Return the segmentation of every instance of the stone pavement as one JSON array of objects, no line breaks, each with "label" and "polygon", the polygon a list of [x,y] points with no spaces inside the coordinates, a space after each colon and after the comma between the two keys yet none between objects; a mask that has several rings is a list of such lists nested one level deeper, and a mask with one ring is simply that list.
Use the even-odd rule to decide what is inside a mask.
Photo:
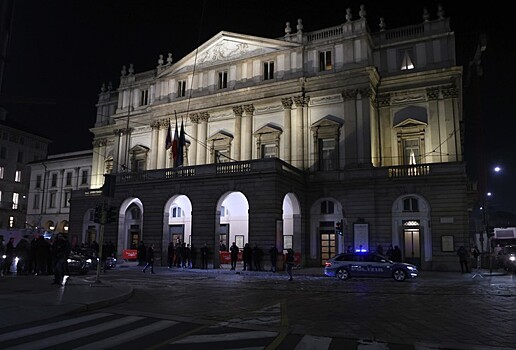
[{"label": "stone pavement", "polygon": [[[53,276],[17,276],[16,273],[0,277],[0,328],[78,312],[97,309],[125,301],[133,295],[134,289],[129,285],[112,284],[102,282],[102,277],[97,280],[95,271],[91,271],[87,276],[71,276],[64,286],[52,285]],[[476,283],[482,292],[499,295],[516,296],[516,275],[497,272],[489,273],[489,269],[465,274],[461,274],[457,272],[439,272],[423,271],[418,278],[432,286],[456,284],[461,281],[465,283]],[[181,269],[181,272],[194,274],[203,273],[227,274],[229,279],[233,276],[240,278],[257,274],[284,275],[284,271],[273,274],[269,272],[247,271],[231,271],[227,268],[202,270],[198,269]],[[323,277],[323,268],[296,268],[294,272],[294,278],[303,276],[308,277]],[[155,267],[156,275],[170,274],[180,269],[168,269],[164,267]],[[142,269],[133,263],[127,263],[118,265],[117,269]],[[473,277],[475,272],[482,272],[481,276]]]}]

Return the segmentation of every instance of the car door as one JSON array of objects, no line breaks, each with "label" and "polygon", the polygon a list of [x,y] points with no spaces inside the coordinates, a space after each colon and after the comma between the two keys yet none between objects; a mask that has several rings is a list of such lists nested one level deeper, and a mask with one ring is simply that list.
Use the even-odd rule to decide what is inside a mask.
[{"label": "car door", "polygon": [[391,269],[390,268],[390,264],[387,260],[380,256],[376,254],[368,254],[368,274],[372,277],[389,277]]}]

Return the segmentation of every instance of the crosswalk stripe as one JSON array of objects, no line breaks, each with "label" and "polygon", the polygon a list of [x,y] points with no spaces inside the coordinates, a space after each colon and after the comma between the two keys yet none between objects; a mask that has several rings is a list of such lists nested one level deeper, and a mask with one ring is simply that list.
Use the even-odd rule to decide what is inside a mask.
[{"label": "crosswalk stripe", "polygon": [[250,331],[248,332],[239,332],[229,333],[215,334],[195,335],[189,336],[180,340],[173,342],[169,344],[177,344],[200,343],[220,342],[246,339],[254,339],[259,338],[274,337],[278,334],[277,332],[261,331]]},{"label": "crosswalk stripe", "polygon": [[65,327],[93,320],[107,316],[112,315],[108,313],[98,313],[81,317],[57,322],[39,326],[32,327],[11,332],[3,334],[0,334],[0,340],[5,341],[13,339],[21,338],[25,336],[36,334],[54,330],[63,327]]},{"label": "crosswalk stripe", "polygon": [[53,346],[83,337],[84,337],[134,322],[142,319],[145,317],[134,316],[130,316],[119,319],[75,331],[58,335],[35,341],[8,348],[2,350],[32,350],[41,349]]},{"label": "crosswalk stripe", "polygon": [[294,350],[327,350],[332,340],[332,338],[324,337],[317,336],[305,335],[297,345]]},{"label": "crosswalk stripe", "polygon": [[166,320],[161,320],[149,325],[136,329],[131,330],[121,334],[92,343],[73,349],[76,350],[84,350],[93,349],[91,350],[107,349],[112,347],[141,337],[154,332],[162,330],[173,325],[177,324],[178,322]]}]

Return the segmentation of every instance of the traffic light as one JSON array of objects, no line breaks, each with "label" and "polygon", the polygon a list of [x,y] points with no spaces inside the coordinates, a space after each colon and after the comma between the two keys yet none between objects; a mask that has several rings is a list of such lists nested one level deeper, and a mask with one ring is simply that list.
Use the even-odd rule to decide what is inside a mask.
[{"label": "traffic light", "polygon": [[337,234],[342,235],[343,235],[343,225],[342,220],[336,223],[336,225],[335,230]]},{"label": "traffic light", "polygon": [[92,220],[96,223],[101,223],[102,221],[102,215],[103,207],[101,204],[97,204],[95,208],[94,216],[94,220]]},{"label": "traffic light", "polygon": [[109,207],[106,214],[107,215],[106,222],[107,223],[113,223],[117,221],[118,215],[118,208],[115,206],[109,206]]}]

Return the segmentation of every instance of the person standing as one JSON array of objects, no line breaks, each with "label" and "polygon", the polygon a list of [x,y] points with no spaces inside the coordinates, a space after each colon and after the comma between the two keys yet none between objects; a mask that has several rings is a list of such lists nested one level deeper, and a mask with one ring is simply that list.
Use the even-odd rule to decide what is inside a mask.
[{"label": "person standing", "polygon": [[256,243],[255,243],[252,251],[252,255],[254,268],[255,271],[261,271],[261,262],[263,254],[262,250],[258,247]]},{"label": "person standing", "polygon": [[461,269],[461,273],[470,272],[469,269],[468,262],[469,254],[467,250],[466,250],[464,246],[460,246],[457,252],[459,259]]},{"label": "person standing", "polygon": [[201,269],[207,269],[208,259],[208,248],[206,243],[204,243],[203,248],[202,246],[200,250],[201,256]]},{"label": "person standing", "polygon": [[292,270],[294,263],[294,253],[293,249],[289,248],[288,250],[287,248],[286,263],[286,270],[289,277],[289,281],[292,281],[293,279],[293,275]]},{"label": "person standing", "polygon": [[151,274],[154,274],[155,273],[153,269],[154,261],[154,255],[155,253],[154,248],[154,244],[151,244],[146,253],[146,264],[142,271],[145,273],[148,267],[149,268],[150,266]]},{"label": "person standing", "polygon": [[271,266],[271,272],[276,272],[277,264],[278,249],[274,243],[271,248],[269,250]]},{"label": "person standing", "polygon": [[168,268],[172,268],[174,263],[174,251],[175,249],[173,241],[170,241],[168,245],[167,254],[168,264]]},{"label": "person standing", "polygon": [[231,265],[231,269],[229,270],[235,270],[238,258],[239,248],[236,244],[237,243],[233,242],[230,248]]},{"label": "person standing", "polygon": [[401,262],[402,258],[402,254],[400,248],[396,245],[393,250],[392,253],[392,261],[397,262]]},{"label": "person standing", "polygon": [[249,270],[250,272],[252,269],[252,250],[248,242],[244,245],[243,252],[243,271]]},{"label": "person standing", "polygon": [[138,246],[137,254],[138,262],[139,260],[138,266],[143,266],[147,260],[146,257],[147,249],[145,245],[143,239]]}]

